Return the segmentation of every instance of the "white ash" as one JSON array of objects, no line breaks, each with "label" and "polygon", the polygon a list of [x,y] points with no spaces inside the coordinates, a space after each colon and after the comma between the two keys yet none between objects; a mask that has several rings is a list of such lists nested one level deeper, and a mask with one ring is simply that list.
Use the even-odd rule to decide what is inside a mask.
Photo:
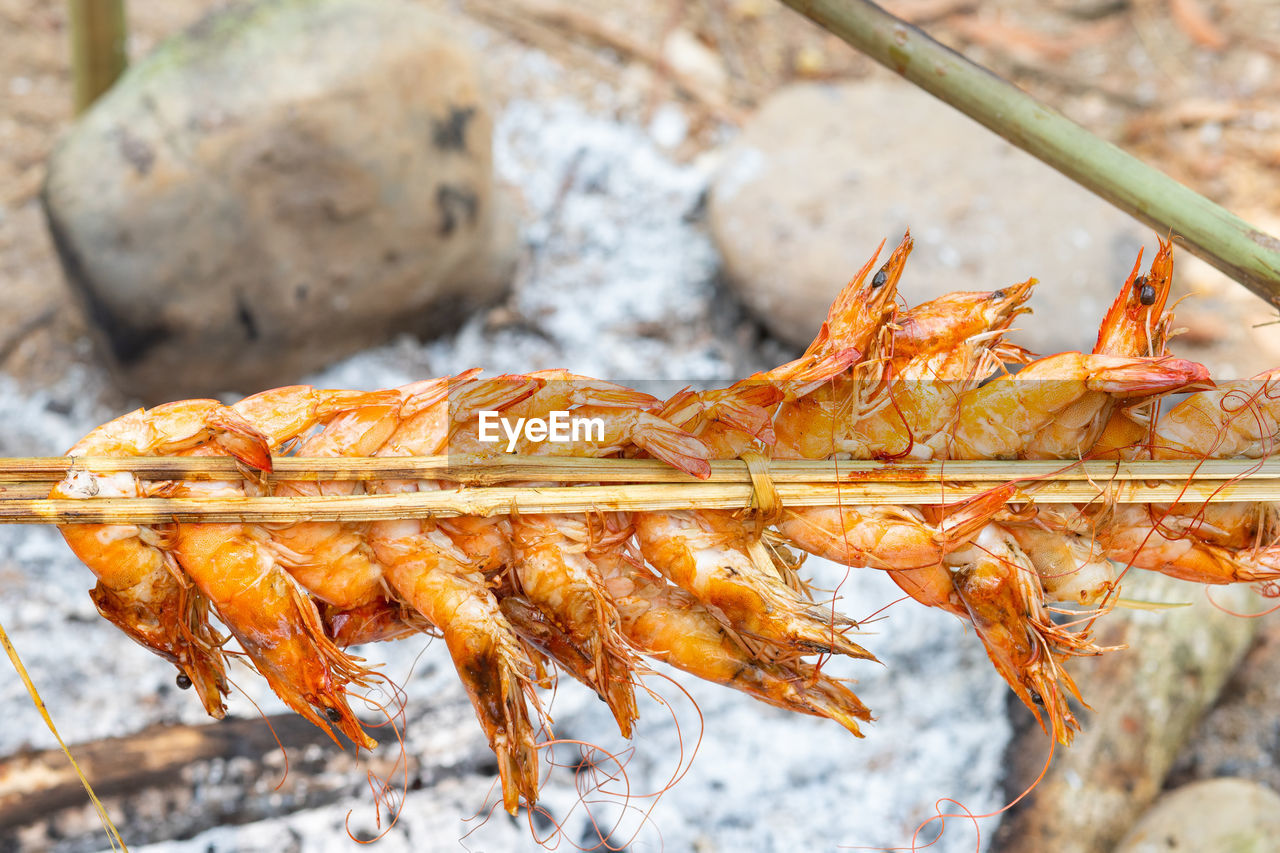
[{"label": "white ash", "polygon": [[[340,363],[311,380],[331,387],[376,388],[481,365],[492,373],[558,366],[616,380],[730,380],[785,357],[777,345],[760,342],[716,284],[717,260],[698,219],[709,176],[704,168],[668,161],[643,129],[588,115],[575,105],[515,102],[500,117],[495,148],[498,173],[524,197],[527,257],[503,321],[476,316],[451,337],[425,344],[403,339]],[[635,795],[661,789],[676,768],[682,736],[686,757],[701,733],[701,744],[686,774],[641,821],[632,810],[622,820],[638,837],[631,849],[769,850],[904,845],[942,797],[953,797],[977,814],[998,809],[1002,757],[1009,735],[1004,709],[1005,691],[976,638],[952,618],[908,602],[895,605],[864,641],[885,663],[831,664],[832,671],[858,678],[857,690],[878,717],[858,740],[833,723],[777,710],[730,690],[672,673],[700,706],[703,721],[672,684],[653,676],[647,683],[675,705],[679,729],[663,706],[646,700],[627,770]],[[156,722],[204,722],[196,697],[173,686],[174,671],[97,616],[85,592],[93,580],[49,527],[10,527],[0,532],[0,614],[64,735],[72,742],[133,732]],[[424,638],[362,649],[405,688],[412,715],[405,747],[427,765],[448,766],[487,750],[442,643]],[[373,850],[537,849],[527,826],[496,811],[486,822],[464,820],[495,803],[493,777],[464,773],[410,793],[396,827]],[[8,455],[59,454],[88,430],[115,415],[94,404],[105,376],[79,372],[44,392],[27,396],[0,378],[0,451]],[[361,849],[346,834],[374,829],[374,806],[367,794],[326,808],[204,832],[191,839],[131,848],[150,853]],[[558,734],[624,750],[606,708],[582,687],[564,679],[551,706]],[[0,731],[3,752],[55,745],[15,676],[0,681],[0,694],[9,724]],[[564,822],[568,842],[589,843],[589,827],[569,770],[553,772],[542,795],[548,810]],[[900,594],[880,572],[852,571],[841,590],[845,612],[864,617]],[[261,679],[239,667],[232,677],[267,714],[285,710]],[[974,850],[973,828],[954,818],[937,850]],[[829,587],[841,582],[846,570],[814,559],[805,568]],[[239,695],[230,702],[231,715],[253,717],[258,711]],[[995,827],[990,819],[982,824],[984,843]]]}]

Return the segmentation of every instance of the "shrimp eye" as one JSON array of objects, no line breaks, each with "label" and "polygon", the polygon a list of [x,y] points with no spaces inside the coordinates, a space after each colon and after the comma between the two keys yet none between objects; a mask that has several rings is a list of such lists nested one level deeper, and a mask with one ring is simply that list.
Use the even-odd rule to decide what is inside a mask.
[{"label": "shrimp eye", "polygon": [[873,289],[877,289],[883,286],[887,283],[887,274],[883,268],[875,274],[872,280],[871,285]]},{"label": "shrimp eye", "polygon": [[1034,704],[1040,707],[1044,707],[1045,704],[1043,698],[1039,692],[1031,689],[1030,696]]},{"label": "shrimp eye", "polygon": [[176,677],[176,683],[179,688],[183,690],[191,689],[193,683],[189,676],[184,673],[179,673]]},{"label": "shrimp eye", "polygon": [[1156,292],[1154,287],[1150,284],[1144,283],[1140,289],[1139,300],[1143,305],[1150,306],[1156,301]]},{"label": "shrimp eye", "polygon": [[342,715],[338,709],[332,707],[325,708],[326,715],[330,721],[336,723],[341,721]]},{"label": "shrimp eye", "polygon": [[990,298],[997,300],[1002,299],[1006,297],[1005,291],[1001,289],[992,292]]}]

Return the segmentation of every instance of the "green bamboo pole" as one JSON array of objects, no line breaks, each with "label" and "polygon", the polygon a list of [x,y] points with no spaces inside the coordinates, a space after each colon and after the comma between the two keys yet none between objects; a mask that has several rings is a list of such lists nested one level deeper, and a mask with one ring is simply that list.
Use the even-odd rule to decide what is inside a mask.
[{"label": "green bamboo pole", "polygon": [[75,111],[78,116],[113,84],[125,69],[127,62],[124,0],[69,0],[68,13],[72,47],[72,67]]},{"label": "green bamboo pole", "polygon": [[1160,233],[1171,231],[1186,248],[1273,305],[1280,307],[1280,241],[1081,127],[994,74],[929,37],[925,33],[866,0],[782,0],[790,6],[883,65],[962,112]]}]

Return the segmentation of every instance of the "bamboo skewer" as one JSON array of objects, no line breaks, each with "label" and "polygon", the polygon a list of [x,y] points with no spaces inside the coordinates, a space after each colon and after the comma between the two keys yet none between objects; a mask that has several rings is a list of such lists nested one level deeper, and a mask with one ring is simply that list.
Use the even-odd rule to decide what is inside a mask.
[{"label": "bamboo skewer", "polygon": [[[645,483],[750,483],[746,463],[740,460],[712,460],[710,479],[701,481],[658,460],[511,455],[488,459],[444,455],[424,457],[331,458],[325,457],[275,457],[267,480],[350,481],[389,479],[432,479],[477,486],[518,481]],[[1280,479],[1280,456],[1259,459],[1232,459],[1133,461],[1011,460],[886,461],[872,460],[770,460],[769,475],[777,483],[851,482],[1006,482],[1049,478],[1070,481],[1216,479]],[[231,457],[114,457],[0,457],[0,489],[16,484],[60,481],[73,469],[103,474],[127,472],[148,480],[242,478],[245,472]]]},{"label": "bamboo skewer", "polygon": [[[360,522],[404,518],[625,510],[751,509],[757,497],[744,461],[715,461],[710,481],[698,481],[659,462],[642,460],[512,457],[490,462],[460,462],[444,457],[385,459],[335,459],[282,458],[276,461],[276,479],[433,479],[465,483],[462,487],[404,494],[313,497],[43,499],[49,482],[70,470],[125,471],[157,478],[242,476],[229,458],[105,458],[0,460],[6,483],[0,485],[0,523],[125,523],[347,521]],[[1262,460],[1148,461],[955,461],[912,464],[860,461],[779,461],[769,464],[769,476],[782,506],[909,505],[950,503],[983,494],[995,483],[1018,482],[1022,489],[1010,502],[1069,503],[1280,501],[1280,458]],[[470,487],[470,483],[545,480],[556,482],[610,482],[604,485]]]}]

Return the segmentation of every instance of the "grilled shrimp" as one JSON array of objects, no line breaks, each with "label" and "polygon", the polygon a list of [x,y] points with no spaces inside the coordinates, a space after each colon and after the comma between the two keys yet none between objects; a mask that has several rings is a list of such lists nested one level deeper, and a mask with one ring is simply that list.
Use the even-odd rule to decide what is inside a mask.
[{"label": "grilled shrimp", "polygon": [[705,680],[728,686],[783,709],[832,719],[860,738],[859,721],[870,721],[870,712],[852,691],[795,655],[767,656],[751,653],[743,641],[723,625],[697,598],[654,575],[639,560],[628,556],[617,541],[589,552],[603,573],[607,590],[614,601],[628,639],[644,653]]},{"label": "grilled shrimp", "polygon": [[[221,647],[224,639],[208,625],[209,602],[191,585],[170,552],[172,529],[122,524],[102,525],[79,524],[60,527],[71,550],[97,575],[99,582],[91,594],[101,614],[136,641],[180,667],[179,683],[194,686],[208,714],[220,720],[225,714],[222,697],[227,691]],[[235,411],[213,400],[189,400],[132,412],[97,428],[68,451],[71,456],[135,456],[168,454],[212,442],[251,468],[270,469],[270,450],[267,439]],[[67,478],[53,487],[51,498],[138,497],[156,493],[160,486],[147,487],[130,473],[99,475],[74,468]]]},{"label": "grilled shrimp", "polygon": [[[1161,239],[1159,249],[1147,275],[1140,275],[1142,255],[1141,251],[1132,270],[1102,322],[1093,354],[1123,357],[1164,357],[1168,329],[1173,318],[1164,311],[1172,280],[1172,246]],[[1120,398],[1103,390],[1088,390],[1072,404],[1059,412],[1056,418],[1027,440],[1019,455],[1023,458],[1080,458],[1090,453],[1111,419]],[[1119,417],[1128,417],[1121,411]]]},{"label": "grilled shrimp", "polygon": [[797,653],[835,652],[858,658],[874,659],[871,654],[843,634],[853,623],[828,608],[806,601],[784,582],[772,565],[761,565],[761,560],[753,557],[752,535],[734,514],[726,511],[690,510],[664,513],[646,512],[634,514],[635,533],[644,557],[666,577],[698,598],[706,607],[734,631]]},{"label": "grilled shrimp", "polygon": [[1208,370],[1201,364],[1171,357],[1147,358],[1061,352],[1029,364],[1016,375],[999,378],[967,394],[961,402],[954,428],[934,436],[929,442],[938,458],[967,459],[1015,459],[1024,453],[1027,437],[1037,435],[1092,392],[1100,392],[1125,401],[1202,387],[1208,382]]},{"label": "grilled shrimp", "polygon": [[[526,700],[540,713],[540,706],[531,686],[535,668],[488,587],[485,577],[432,519],[375,522],[368,527],[368,540],[392,590],[441,631],[455,666],[498,761],[505,809],[514,814],[522,798],[530,804],[536,801],[539,780],[534,728]],[[467,407],[500,409],[522,399],[537,388],[501,377],[465,385],[452,394],[453,400],[443,399],[404,419],[375,455],[382,456],[434,455],[445,448],[455,421],[466,421],[473,413]],[[402,493],[435,487],[431,484],[414,481],[375,481],[368,488],[375,493]]]},{"label": "grilled shrimp", "polygon": [[[897,365],[902,365],[920,355],[930,356],[949,351],[961,342],[988,338],[994,332],[1005,332],[1016,317],[1032,310],[1024,305],[1037,281],[1031,278],[1021,283],[993,291],[959,292],[949,293],[899,312],[893,323],[892,342],[892,360]],[[1032,360],[1028,352],[1014,344],[1002,340],[992,345],[1002,361],[1020,363]],[[968,373],[939,378],[970,378]]]},{"label": "grilled shrimp", "polygon": [[[933,449],[924,442],[952,424],[964,394],[1001,369],[1006,361],[1026,361],[1027,354],[1002,339],[1013,319],[1029,310],[1021,306],[1030,295],[1034,278],[1023,283],[988,293],[957,293],[936,299],[900,313],[893,336],[893,355],[888,361],[889,386],[878,398],[877,404],[843,431],[832,451],[858,458],[930,458]],[[986,328],[977,327],[974,317],[982,318]]]},{"label": "grilled shrimp", "polygon": [[[1079,724],[1069,708],[1060,685],[1082,702],[1077,687],[1061,665],[1065,656],[1102,654],[1106,650],[1055,624],[1044,607],[1039,575],[1014,541],[996,525],[988,525],[968,551],[956,552],[947,559],[955,566],[954,584],[996,669],[1042,725],[1058,742],[1068,746]],[[1041,709],[1049,717],[1047,723],[1041,715]]]},{"label": "grilled shrimp", "polygon": [[1014,492],[1014,486],[1004,486],[946,509],[942,522],[935,525],[928,522],[922,511],[915,508],[868,506],[808,507],[787,510],[777,526],[780,533],[790,542],[808,552],[848,566],[865,566],[887,570],[894,581],[915,600],[963,616],[964,612],[951,584],[951,573],[943,564],[944,558],[951,552],[966,545],[1005,504]]},{"label": "grilled shrimp", "polygon": [[624,737],[630,737],[637,712],[631,673],[639,663],[622,633],[619,615],[594,562],[585,553],[586,526],[584,516],[556,514],[519,516],[512,519],[515,576],[522,596],[543,614],[570,651],[564,652],[560,643],[542,647],[580,680],[594,689],[609,706]]},{"label": "grilled shrimp", "polygon": [[[283,567],[280,553],[263,526],[243,523],[178,524],[172,548],[185,572],[210,601],[269,685],[291,708],[331,735],[330,722],[358,745],[372,747],[375,743],[364,731],[347,703],[347,684],[369,686],[375,676],[337,648],[328,637],[313,601]],[[386,392],[323,391],[304,386],[292,386],[256,394],[235,404],[234,410],[266,436],[268,446],[276,447],[311,430],[320,419],[348,408],[372,405],[391,396]],[[173,486],[172,494],[188,497],[245,497],[248,488],[243,481],[193,481]],[[223,456],[226,451],[213,441],[182,452],[194,456]]]}]

